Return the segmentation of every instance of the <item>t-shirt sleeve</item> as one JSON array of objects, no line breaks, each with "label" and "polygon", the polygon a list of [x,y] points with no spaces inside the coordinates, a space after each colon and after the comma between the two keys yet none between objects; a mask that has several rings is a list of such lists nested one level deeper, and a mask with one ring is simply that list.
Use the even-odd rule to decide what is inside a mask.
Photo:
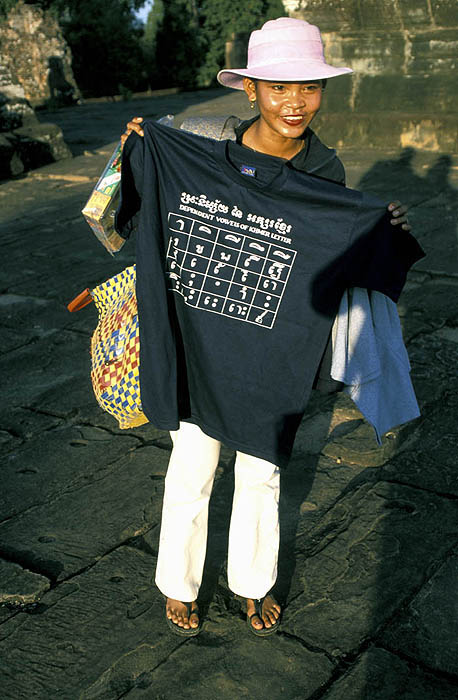
[{"label": "t-shirt sleeve", "polygon": [[121,162],[121,177],[120,202],[115,217],[115,228],[119,235],[127,239],[137,227],[138,216],[141,206],[141,202],[143,190],[144,166],[144,139],[133,132],[128,138],[123,148]]},{"label": "t-shirt sleeve", "polygon": [[392,216],[385,209],[383,214],[374,222],[374,208],[363,206],[361,212],[357,218],[353,229],[350,247],[345,262],[345,281],[346,287],[361,287],[381,292],[397,303],[406,280],[407,273],[411,266],[426,254],[412,234],[403,230],[401,226],[395,226],[390,223]]}]

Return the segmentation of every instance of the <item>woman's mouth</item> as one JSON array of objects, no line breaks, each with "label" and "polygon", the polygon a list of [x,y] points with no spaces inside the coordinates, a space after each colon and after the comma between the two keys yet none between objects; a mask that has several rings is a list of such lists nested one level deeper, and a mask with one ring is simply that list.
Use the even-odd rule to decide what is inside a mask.
[{"label": "woman's mouth", "polygon": [[305,115],[286,115],[279,117],[289,126],[300,126],[304,123],[305,119]]}]

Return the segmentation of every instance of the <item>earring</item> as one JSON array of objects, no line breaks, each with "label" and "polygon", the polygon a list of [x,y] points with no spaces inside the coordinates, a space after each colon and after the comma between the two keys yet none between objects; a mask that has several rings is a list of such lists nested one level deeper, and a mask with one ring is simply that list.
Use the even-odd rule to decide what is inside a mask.
[{"label": "earring", "polygon": [[256,100],[254,99],[255,100],[250,100],[250,108],[253,109],[255,108],[255,104]]}]

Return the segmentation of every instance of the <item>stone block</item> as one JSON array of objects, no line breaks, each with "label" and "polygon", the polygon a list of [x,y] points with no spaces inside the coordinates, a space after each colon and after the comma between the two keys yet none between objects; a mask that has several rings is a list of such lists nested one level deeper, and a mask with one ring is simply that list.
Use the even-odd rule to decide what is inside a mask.
[{"label": "stone block", "polygon": [[322,452],[325,456],[329,457],[337,462],[351,465],[355,464],[362,467],[379,467],[389,461],[400,449],[404,449],[417,439],[415,423],[410,423],[400,428],[393,427],[382,439],[382,446],[377,444],[373,427],[365,422],[348,433],[330,441],[323,447]]},{"label": "stone block", "polygon": [[[257,651],[256,644],[240,619],[233,618],[230,624],[220,617],[216,622],[208,620],[197,644],[205,645],[203,652],[201,645],[184,644],[173,655],[144,678],[144,687],[152,689],[150,697],[171,700],[213,700],[217,697],[221,700],[233,700],[237,698],[248,698],[252,700],[264,700],[268,698],[311,698],[329,680],[334,669],[332,662],[322,653],[301,647],[296,641],[280,635],[263,641],[262,650]],[[102,689],[110,677],[113,684],[117,678],[117,688],[122,689],[121,679],[127,675],[127,659],[123,659],[101,683],[95,685],[81,696],[81,700],[89,700],[93,698],[115,698],[121,696],[104,694]],[[266,678],[266,661],[267,657],[269,670],[268,691],[265,683],[260,683],[260,677]],[[174,679],[173,689],[170,682],[171,673]],[[93,694],[96,688],[99,694]]]},{"label": "stone block", "polygon": [[354,30],[360,28],[361,24],[360,9],[358,0],[302,0],[297,10],[293,13],[295,17],[298,17],[318,26],[322,32]]},{"label": "stone block", "polygon": [[[432,281],[410,290],[404,290],[398,309],[402,315],[404,339],[408,342],[420,333],[430,333],[434,330],[442,328],[448,324],[452,325],[454,319],[458,318],[458,285],[439,281]],[[429,353],[431,364],[435,364],[432,347]],[[435,375],[436,368],[430,374]]]},{"label": "stone block", "polygon": [[365,0],[360,3],[361,25],[363,29],[377,29],[384,30],[388,32],[401,28],[402,23],[397,0]]},{"label": "stone block", "polygon": [[355,100],[355,111],[363,113],[384,112],[393,112],[418,113],[437,115],[442,112],[454,113],[458,111],[458,91],[451,88],[454,84],[450,76],[446,75],[437,76],[426,84],[425,78],[418,76],[406,76],[402,78],[398,75],[386,76],[364,76],[360,82]]},{"label": "stone block", "polygon": [[[456,197],[455,190],[449,187],[447,181],[451,165],[451,159],[447,156],[438,157],[437,170],[444,174],[443,196],[436,197],[432,196],[424,205],[413,212],[412,221],[415,227],[414,231],[427,255],[415,265],[415,269],[453,276],[458,273],[458,239],[456,235],[457,208],[455,203],[451,202],[451,197]],[[446,256],[443,251],[447,251]]]},{"label": "stone block", "polygon": [[361,466],[338,463],[324,456],[317,458],[294,455],[286,471],[282,474],[280,504],[280,525],[282,542],[280,552],[278,587],[288,589],[286,583],[290,580],[291,558],[290,552],[297,547],[308,549],[313,546],[310,540],[310,531],[318,525],[320,520],[345,493],[364,482],[368,482],[376,478],[374,471]]},{"label": "stone block", "polygon": [[431,0],[431,9],[434,20],[437,26],[448,27],[458,27],[458,5],[455,0]]},{"label": "stone block", "polygon": [[[86,470],[87,478],[82,474],[76,476],[73,488],[68,482],[61,494],[54,493],[48,500],[0,524],[0,551],[10,560],[54,580],[60,581],[92,564],[109,551],[130,539],[146,532],[159,523],[162,501],[162,483],[169,456],[167,451],[152,447],[145,447],[126,456],[112,464],[105,462],[91,473]],[[82,437],[82,444],[73,448],[84,450],[86,446]],[[107,449],[107,443],[100,443],[100,449]]]},{"label": "stone block", "polygon": [[397,0],[398,5],[402,20],[403,25],[405,29],[411,29],[423,28],[432,24],[432,16],[431,14],[428,0]]},{"label": "stone block", "polygon": [[[440,215],[433,203],[435,190],[442,192],[450,190],[450,199],[453,191],[447,183],[452,170],[451,158],[446,156],[428,157],[428,164],[418,169],[417,164],[419,159],[416,151],[413,147],[407,146],[394,155],[390,154],[380,155],[379,159],[372,162],[370,167],[360,178],[356,186],[366,192],[374,194],[383,199],[388,199],[394,195],[410,208],[409,217],[418,218],[414,226],[415,235],[423,239],[424,231],[437,229],[438,225],[443,226],[446,203],[440,205]],[[396,116],[392,119],[386,114],[386,137],[390,128],[393,132],[397,120],[401,121],[401,125],[406,122]],[[421,220],[427,213],[429,208],[436,216],[436,227],[429,218],[420,229]],[[382,120],[377,120],[377,125],[382,128]],[[427,207],[430,202],[432,207]],[[396,183],[395,189],[392,183]]]},{"label": "stone block", "polygon": [[130,435],[131,437],[138,438],[143,444],[157,446],[170,452],[172,445],[168,431],[155,428],[150,422],[129,430],[121,429],[116,419],[111,415],[101,409],[95,400],[78,406],[76,413],[72,420],[75,424],[83,423],[107,430],[110,434],[122,436]]},{"label": "stone block", "polygon": [[29,571],[16,564],[0,560],[0,604],[23,605],[33,603],[39,600],[42,596],[50,587],[50,582],[47,578]]},{"label": "stone block", "polygon": [[3,133],[0,133],[0,180],[6,179],[21,174],[24,170],[24,165],[19,155],[16,150],[15,144],[16,140],[11,133],[7,135]]},{"label": "stone block", "polygon": [[72,158],[71,152],[64,141],[61,129],[56,124],[35,124],[37,125],[25,126],[13,131],[18,140],[17,150],[26,170],[37,168],[46,164],[66,158]]},{"label": "stone block", "polygon": [[[93,567],[71,582],[65,582],[46,594],[32,613],[20,613],[3,623],[1,629],[6,638],[2,644],[0,678],[3,699],[10,700],[20,697],[75,699],[114,665],[131,654],[142,659],[141,650],[147,651],[148,664],[144,670],[149,670],[162,662],[182,643],[181,639],[170,634],[163,620],[163,597],[151,586],[155,560],[143,552],[127,547],[122,547],[103,558]],[[131,676],[122,676],[123,683],[131,683]],[[109,698],[110,685],[104,686]]]},{"label": "stone block", "polygon": [[[342,151],[346,149],[362,149],[379,150],[381,157],[386,157],[387,151],[392,152],[401,148],[424,151],[437,151],[451,154],[458,153],[458,122],[454,114],[432,114],[428,116],[420,114],[408,114],[380,110],[379,112],[369,111],[365,113],[332,112],[326,111],[319,113],[312,125],[320,138],[327,145]],[[452,257],[445,258],[442,251],[438,249],[437,253],[440,257],[441,271],[456,267],[456,260]],[[396,193],[405,188],[403,181],[388,181],[383,185],[386,192],[390,187],[392,194]],[[430,257],[416,265],[419,270],[429,266]],[[414,190],[410,190],[409,199],[415,194]]]},{"label": "stone block", "polygon": [[8,410],[3,410],[0,414],[0,425],[2,429],[8,431],[16,436],[19,441],[24,442],[57,426],[61,423],[61,419],[55,416],[39,413],[25,409],[10,406]]},{"label": "stone block", "polygon": [[390,620],[396,610],[416,591],[423,580],[423,572],[432,562],[445,555],[456,541],[456,508],[454,502],[425,491],[395,484],[381,482],[374,485],[364,484],[342,497],[298,543],[301,549],[296,558],[296,576],[291,593],[291,600],[285,611],[282,629],[337,657],[357,651],[363,641],[373,637],[382,624]]},{"label": "stone block", "polygon": [[105,430],[82,426],[52,430],[47,432],[14,449],[6,458],[2,469],[3,485],[0,497],[0,510],[2,518],[11,517],[30,508],[47,502],[57,496],[97,480],[109,469],[109,465],[127,454],[138,445],[138,441],[130,435],[116,436]]},{"label": "stone block", "polygon": [[[4,46],[2,44],[3,54],[0,65],[0,132],[7,131],[20,127],[25,123],[36,123],[36,118],[33,109],[26,98],[24,89],[12,71],[10,67],[5,64],[6,55]],[[0,26],[0,39],[3,27]]]},{"label": "stone block", "polygon": [[[412,377],[416,392],[421,406],[431,404],[431,411],[435,408],[435,403],[443,401],[444,386],[448,392],[458,391],[458,379],[453,369],[458,361],[458,349],[457,344],[443,338],[437,333],[422,334],[409,343],[409,354],[412,365]],[[448,458],[448,465],[452,466],[455,455],[452,450]],[[447,404],[452,405],[452,397],[448,393],[444,408]],[[431,421],[436,420],[435,413],[431,412]],[[440,425],[440,419],[438,419],[438,428]]]},{"label": "stone block", "polygon": [[[28,342],[48,335],[67,325],[69,320],[69,313],[63,304],[59,304],[52,300],[23,295],[9,294],[3,294],[0,298],[0,327],[15,330],[23,335]],[[8,246],[10,264],[20,264],[20,260],[23,255],[23,241],[19,236],[17,241]],[[45,237],[45,233],[37,225],[37,232],[41,243]],[[95,325],[94,317],[88,312],[87,317],[91,319],[93,329]]]},{"label": "stone block", "polygon": [[[22,270],[16,267],[6,270],[9,291],[13,294],[22,294],[41,298],[58,300],[62,304],[66,304],[87,287],[91,288],[110,277],[121,269],[119,258],[110,258],[85,223],[81,222],[78,227],[72,227],[67,221],[67,235],[64,230],[62,239],[55,242],[56,251],[44,248],[41,252],[42,259],[40,263],[43,274],[38,275],[36,265],[29,265],[25,260]],[[42,207],[40,202],[28,215],[37,218],[51,216],[51,208],[46,206],[46,199]],[[65,251],[66,236],[69,243],[73,235],[76,245],[87,246],[82,255]],[[67,194],[60,213],[64,218],[67,208],[71,209],[73,202]],[[69,325],[75,323],[80,316],[75,315],[74,319],[68,314]],[[77,194],[75,204],[81,206],[81,200]],[[55,229],[60,233],[62,227],[56,222]],[[91,256],[93,264],[88,268],[87,260]],[[54,225],[55,216],[47,222]],[[87,338],[86,345],[80,347],[87,349]]]},{"label": "stone block", "polygon": [[383,644],[393,651],[398,652],[438,671],[457,676],[458,668],[457,642],[458,638],[458,553],[449,558],[423,587],[402,615],[388,627],[383,636]]},{"label": "stone block", "polygon": [[25,124],[36,123],[35,115],[31,107],[25,99],[15,98],[8,98],[4,89],[0,94],[0,132],[9,131],[20,127]]},{"label": "stone block", "polygon": [[[327,85],[323,96],[322,107],[323,112],[340,112],[347,113],[351,111],[352,85],[354,77],[351,75],[344,75],[335,80],[330,80]],[[344,65],[341,60],[338,65]],[[312,122],[312,128],[314,126]]]},{"label": "stone block", "polygon": [[[349,32],[326,34],[324,35],[326,59],[333,65],[351,67],[355,72],[353,79],[366,74],[372,75],[385,74],[400,74],[405,60],[405,53],[406,41],[404,35],[398,31],[393,31],[388,33],[380,31],[369,32]],[[341,77],[330,81],[330,85],[338,84],[350,78]]]},{"label": "stone block", "polygon": [[[97,564],[71,581],[62,583],[43,597],[33,614],[21,613],[1,624],[5,637],[0,674],[2,697],[13,698],[20,692],[26,697],[58,697],[113,700],[127,694],[141,692],[153,698],[214,700],[215,692],[223,700],[231,700],[235,697],[265,698],[265,689],[258,679],[266,674],[265,659],[269,657],[269,693],[272,698],[310,696],[329,681],[336,665],[321,652],[309,650],[295,640],[280,635],[257,644],[241,619],[217,604],[212,604],[199,639],[183,644],[183,640],[170,633],[165,623],[163,597],[153,584],[155,559],[144,552],[128,547],[121,547],[102,558]],[[171,672],[175,682],[170,682]]]},{"label": "stone block", "polygon": [[[82,394],[89,401],[91,397],[90,374],[90,360],[88,350],[88,339],[83,336],[79,340],[72,334],[62,331],[40,339],[10,353],[4,357],[5,376],[3,386],[4,395],[10,406],[33,406],[35,401],[39,404],[41,395],[51,389],[64,386],[73,381],[73,388],[64,396],[54,398],[62,408],[61,412],[53,411],[54,415],[70,415],[79,404]],[[20,373],[22,378],[21,382],[16,381]]]},{"label": "stone block", "polygon": [[411,43],[407,68],[408,73],[421,75],[424,79],[424,91],[428,91],[431,86],[431,82],[436,80],[436,76],[444,75],[448,76],[450,92],[457,91],[458,85],[456,77],[456,71],[458,67],[458,33],[456,29],[443,29],[434,31],[412,34],[410,38]]},{"label": "stone block", "polygon": [[322,697],[322,700],[395,700],[451,700],[456,697],[456,686],[453,682],[429,673],[413,665],[382,648],[372,647],[362,654],[346,673],[333,684]]}]

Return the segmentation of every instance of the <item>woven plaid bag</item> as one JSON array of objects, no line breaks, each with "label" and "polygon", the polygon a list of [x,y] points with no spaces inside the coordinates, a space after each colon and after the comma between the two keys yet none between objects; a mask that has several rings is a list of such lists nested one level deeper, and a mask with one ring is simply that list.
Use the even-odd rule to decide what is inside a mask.
[{"label": "woven plaid bag", "polygon": [[99,313],[99,320],[91,340],[91,354],[92,362],[91,377],[93,389],[99,405],[118,420],[120,428],[125,429],[136,427],[148,422],[142,410],[139,380],[139,332],[137,306],[135,287],[136,275],[135,265],[128,268],[91,290],[87,289],[75,298],[67,307],[71,311],[78,311],[93,300]]}]

